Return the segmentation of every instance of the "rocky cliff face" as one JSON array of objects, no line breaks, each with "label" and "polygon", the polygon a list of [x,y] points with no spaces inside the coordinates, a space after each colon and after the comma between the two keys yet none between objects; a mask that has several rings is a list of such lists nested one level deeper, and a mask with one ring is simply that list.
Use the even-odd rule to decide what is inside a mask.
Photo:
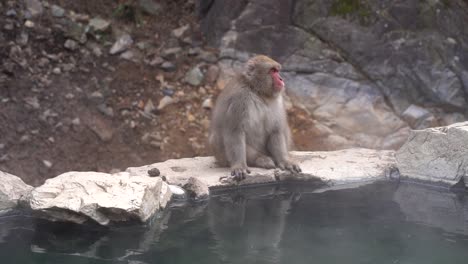
[{"label": "rocky cliff face", "polygon": [[253,53],[260,53],[272,56],[283,64],[289,96],[298,104],[303,104],[317,120],[316,126],[327,139],[327,143],[335,148],[355,146],[389,149],[399,147],[406,139],[410,128],[422,128],[440,125],[446,125],[466,119],[468,106],[468,1],[410,0],[406,1],[374,0],[246,0],[239,1],[219,0],[199,0],[199,6],[202,28],[211,44],[219,47],[221,52],[221,65],[226,75],[236,69]]}]

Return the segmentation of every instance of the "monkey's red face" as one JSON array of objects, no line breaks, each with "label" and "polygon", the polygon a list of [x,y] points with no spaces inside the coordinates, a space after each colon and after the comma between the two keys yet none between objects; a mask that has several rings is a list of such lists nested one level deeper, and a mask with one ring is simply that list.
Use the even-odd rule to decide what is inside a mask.
[{"label": "monkey's red face", "polygon": [[279,72],[278,68],[273,68],[270,70],[270,74],[272,78],[273,82],[273,86],[275,90],[275,91],[279,92],[284,89],[284,85],[285,85],[283,80],[279,73]]}]

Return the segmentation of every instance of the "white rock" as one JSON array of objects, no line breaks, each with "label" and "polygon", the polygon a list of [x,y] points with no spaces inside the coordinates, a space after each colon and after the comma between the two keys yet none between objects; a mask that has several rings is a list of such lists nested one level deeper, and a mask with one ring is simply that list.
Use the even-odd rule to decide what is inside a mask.
[{"label": "white rock", "polygon": [[47,160],[44,160],[42,161],[45,167],[50,168],[53,166],[53,163]]},{"label": "white rock", "polygon": [[109,52],[112,55],[122,52],[126,50],[133,44],[133,40],[129,34],[124,34],[114,43]]},{"label": "white rock", "polygon": [[186,31],[190,28],[190,25],[188,24],[186,25],[173,30],[172,33],[173,36],[177,38],[179,38],[183,36]]},{"label": "white rock", "polygon": [[452,185],[458,183],[462,177],[468,178],[468,122],[457,123],[444,127],[430,128],[422,130],[412,130],[407,141],[396,154],[397,163],[402,177],[433,182],[437,182]]},{"label": "white rock", "polygon": [[178,186],[174,185],[168,185],[170,189],[174,196],[178,197],[182,197],[185,196],[185,190],[182,188]]},{"label": "white rock", "polygon": [[0,210],[3,210],[13,208],[17,206],[21,198],[27,197],[33,188],[25,183],[18,177],[8,173],[0,171]]},{"label": "white rock", "polygon": [[33,28],[35,25],[35,23],[29,20],[28,20],[23,24],[28,28]]},{"label": "white rock", "polygon": [[213,107],[213,103],[211,98],[208,98],[204,100],[202,104],[202,108],[209,110],[211,110]]},{"label": "white rock", "polygon": [[171,196],[170,190],[161,178],[142,176],[130,177],[129,173],[123,173],[111,174],[95,172],[68,172],[47,180],[45,184],[33,190],[31,194],[30,205],[33,210],[39,211],[52,220],[69,221],[77,223],[82,223],[91,219],[102,225],[107,225],[112,222],[126,221],[136,219],[145,222],[161,208],[166,205]]},{"label": "white rock", "polygon": [[175,101],[172,97],[168,96],[164,96],[160,101],[157,108],[159,110],[161,110],[166,107],[166,106],[171,104],[175,102],[176,100]]},{"label": "white rock", "polygon": [[98,32],[102,32],[107,30],[110,26],[112,24],[108,21],[98,17],[90,20],[88,25],[94,30]]},{"label": "white rock", "polygon": [[[129,168],[126,171],[135,176],[143,175],[147,175],[147,171],[153,167],[157,167],[170,185],[185,186],[195,174],[198,180],[209,188],[227,187],[231,186],[268,183],[273,183],[277,181],[297,180],[314,181],[322,181],[324,185],[335,187],[344,186],[348,184],[360,185],[388,179],[392,177],[398,177],[395,167],[394,151],[381,151],[365,149],[348,149],[346,150],[323,152],[292,152],[292,159],[296,161],[300,166],[303,172],[299,174],[294,174],[287,171],[275,170],[269,170],[257,168],[250,168],[251,172],[246,179],[239,182],[228,180],[219,180],[230,176],[230,172],[229,168],[216,167],[213,157],[200,157],[171,160],[146,166]],[[196,197],[205,195],[203,192],[196,194]]]}]

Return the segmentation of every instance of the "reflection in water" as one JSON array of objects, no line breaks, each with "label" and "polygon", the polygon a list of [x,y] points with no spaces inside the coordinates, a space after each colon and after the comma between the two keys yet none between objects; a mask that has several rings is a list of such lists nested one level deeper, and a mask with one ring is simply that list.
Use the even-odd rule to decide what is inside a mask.
[{"label": "reflection in water", "polygon": [[63,263],[72,264],[105,263],[157,264],[166,263],[285,263],[289,264],[304,263],[466,263],[468,243],[467,205],[465,196],[429,189],[415,185],[386,183],[367,186],[361,188],[317,193],[302,186],[268,187],[261,189],[250,189],[218,195],[206,203],[190,204],[171,208],[146,226],[115,227],[106,229],[96,226],[82,226],[60,223],[52,223],[27,217],[0,217],[0,257],[1,263]]}]

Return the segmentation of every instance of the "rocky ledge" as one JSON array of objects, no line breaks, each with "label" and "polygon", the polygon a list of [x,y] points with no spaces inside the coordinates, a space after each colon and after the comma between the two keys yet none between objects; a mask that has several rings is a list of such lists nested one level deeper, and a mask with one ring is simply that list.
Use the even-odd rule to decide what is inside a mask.
[{"label": "rocky ledge", "polygon": [[45,184],[34,189],[13,175],[1,172],[0,199],[0,210],[13,208],[19,204],[28,205],[35,212],[49,219],[82,223],[90,220],[102,225],[107,225],[113,222],[136,220],[144,222],[164,208],[172,197],[198,200],[208,198],[211,191],[221,188],[236,188],[291,181],[313,182],[319,191],[340,188],[350,188],[379,181],[405,179],[453,185],[461,183],[467,178],[468,164],[468,122],[463,122],[444,127],[413,131],[405,144],[398,152],[366,149],[350,149],[326,152],[292,152],[291,156],[301,167],[304,172],[297,174],[276,169],[270,170],[251,168],[251,173],[247,179],[237,182],[229,178],[229,169],[218,167],[212,157],[201,157],[171,160],[140,167],[132,167],[123,172],[112,174],[93,172],[68,172],[47,180]]}]

